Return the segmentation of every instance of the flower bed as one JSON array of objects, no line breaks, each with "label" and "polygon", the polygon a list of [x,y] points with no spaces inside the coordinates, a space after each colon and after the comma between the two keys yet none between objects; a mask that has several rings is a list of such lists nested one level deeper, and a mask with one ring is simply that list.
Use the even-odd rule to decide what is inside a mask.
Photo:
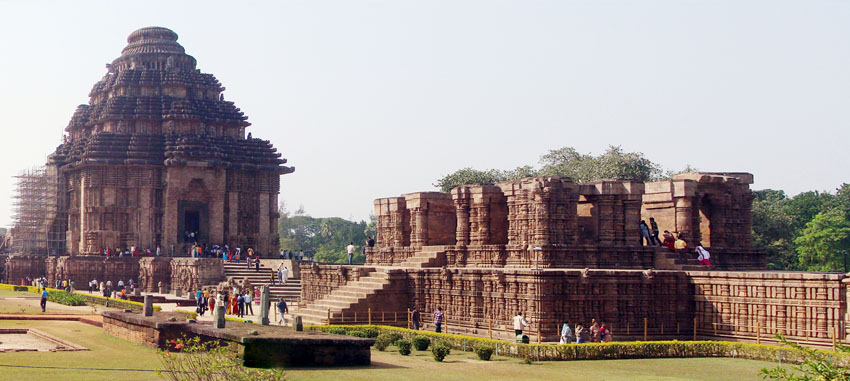
[{"label": "flower bed", "polygon": [[[323,332],[345,330],[346,334],[351,331],[361,331],[365,328],[372,327],[376,328],[382,333],[396,333],[407,339],[421,335],[429,338],[432,344],[442,344],[454,350],[473,351],[476,345],[486,345],[494,348],[497,355],[531,359],[537,361],[600,360],[609,359],[662,358],[724,357],[795,363],[803,362],[804,357],[802,352],[792,348],[772,345],[719,341],[682,341],[618,342],[575,344],[524,344],[463,335],[456,335],[386,326],[350,325],[324,325],[318,326],[310,325],[304,329]],[[850,356],[844,354],[822,351],[830,354],[837,365],[850,367]]]}]

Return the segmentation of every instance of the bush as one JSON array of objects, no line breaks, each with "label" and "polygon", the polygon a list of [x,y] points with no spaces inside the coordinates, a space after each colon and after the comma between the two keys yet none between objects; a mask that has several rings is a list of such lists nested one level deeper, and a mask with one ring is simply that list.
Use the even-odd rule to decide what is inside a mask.
[{"label": "bush", "polygon": [[48,291],[48,300],[52,302],[72,306],[79,306],[86,305],[86,302],[84,298],[76,294],[63,291]]},{"label": "bush", "polygon": [[365,333],[367,338],[375,338],[380,334],[380,330],[378,328],[374,327],[365,327],[360,330]]},{"label": "bush", "polygon": [[333,327],[329,329],[328,329],[327,333],[331,334],[342,335],[346,335],[346,331],[344,328],[340,327]]},{"label": "bush", "polygon": [[430,341],[428,337],[420,335],[418,335],[413,337],[412,342],[413,346],[417,349],[415,350],[423,351],[427,350],[430,345]]},{"label": "bush", "polygon": [[402,334],[395,332],[389,332],[385,334],[388,335],[390,339],[390,343],[393,345],[395,345],[397,341],[398,341],[404,338]]},{"label": "bush", "polygon": [[[156,372],[162,378],[175,381],[192,380],[284,380],[283,370],[278,369],[258,369],[244,367],[236,346],[221,345],[218,341],[211,341],[201,342],[198,337],[184,338],[168,341],[166,349],[157,351],[164,370]],[[182,353],[180,355],[172,355],[172,352]]]},{"label": "bush", "polygon": [[412,344],[410,340],[405,339],[401,339],[396,342],[397,347],[398,345],[399,353],[402,355],[406,356],[410,354],[411,352],[411,348]]},{"label": "bush", "polygon": [[354,330],[347,332],[347,335],[356,337],[365,338],[369,338],[368,334],[362,330]]},{"label": "bush", "polygon": [[488,345],[478,344],[473,349],[476,354],[478,358],[484,361],[489,361],[491,357],[495,350],[493,346]]},{"label": "bush", "polygon": [[391,336],[385,333],[383,333],[377,336],[374,347],[380,351],[383,351],[389,346],[393,343],[392,338]]},{"label": "bush", "polygon": [[445,357],[450,354],[450,348],[442,344],[436,344],[432,349],[432,354],[435,360],[439,362],[442,362]]}]

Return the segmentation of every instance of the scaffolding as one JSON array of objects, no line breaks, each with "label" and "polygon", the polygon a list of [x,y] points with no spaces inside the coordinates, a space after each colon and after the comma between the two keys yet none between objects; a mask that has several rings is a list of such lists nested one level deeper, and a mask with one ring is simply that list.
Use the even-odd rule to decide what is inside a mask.
[{"label": "scaffolding", "polygon": [[11,230],[11,251],[18,253],[57,255],[65,253],[65,238],[67,227],[67,209],[64,204],[67,197],[60,183],[57,168],[53,166],[40,166],[23,171],[15,177],[16,185],[16,192],[14,206],[14,224]]}]

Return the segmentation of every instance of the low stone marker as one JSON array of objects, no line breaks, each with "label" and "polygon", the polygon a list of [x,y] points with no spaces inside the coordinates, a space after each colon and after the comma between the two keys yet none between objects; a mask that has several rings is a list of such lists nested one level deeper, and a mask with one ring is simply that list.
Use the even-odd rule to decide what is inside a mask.
[{"label": "low stone marker", "polygon": [[222,305],[217,305],[215,308],[215,312],[214,316],[215,322],[215,327],[221,329],[221,328],[225,328],[225,307]]},{"label": "low stone marker", "polygon": [[145,295],[144,298],[144,316],[152,316],[154,311],[153,304],[153,299],[151,295]]},{"label": "low stone marker", "polygon": [[261,295],[260,318],[260,325],[269,325],[269,310],[270,304],[269,287],[264,285],[265,286],[261,286]]},{"label": "low stone marker", "polygon": [[294,326],[296,331],[303,331],[303,327],[302,318],[301,316],[295,316],[294,319]]}]

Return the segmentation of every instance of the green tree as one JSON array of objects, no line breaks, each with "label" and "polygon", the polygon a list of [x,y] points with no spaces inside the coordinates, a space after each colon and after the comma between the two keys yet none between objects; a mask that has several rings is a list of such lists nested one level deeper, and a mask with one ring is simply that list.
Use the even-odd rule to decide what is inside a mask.
[{"label": "green tree", "polygon": [[532,166],[523,166],[512,170],[504,171],[496,169],[484,170],[477,170],[469,167],[461,169],[444,176],[436,181],[433,185],[439,188],[443,192],[448,192],[459,186],[467,184],[492,185],[498,182],[536,176],[537,172]]},{"label": "green tree", "polygon": [[753,192],[754,198],[752,209],[752,216],[753,220],[752,229],[753,242],[755,247],[765,249],[768,257],[768,266],[773,269],[784,269],[788,270],[799,269],[799,263],[795,249],[794,239],[798,235],[794,223],[794,219],[787,207],[789,201],[784,192],[780,190],[765,189]]},{"label": "green tree", "polygon": [[[364,244],[366,237],[367,225],[366,221],[355,222],[336,217],[326,218],[313,218],[302,211],[300,215],[289,216],[281,221],[279,228],[281,245],[281,249],[288,250],[301,250],[314,254],[314,258],[319,261],[327,260],[331,263],[347,263],[347,254],[345,248],[351,241],[359,248]],[[354,262],[362,263],[364,259],[359,249]]]},{"label": "green tree", "polygon": [[540,162],[542,166],[540,171],[542,175],[569,177],[578,182],[583,183],[605,179],[630,179],[642,181],[652,181],[660,179],[662,171],[660,165],[654,163],[645,157],[643,153],[637,152],[624,152],[620,146],[609,146],[605,153],[596,157],[590,154],[582,154],[571,147],[566,147],[550,151],[541,157]]},{"label": "green tree", "polygon": [[850,222],[845,214],[837,209],[831,209],[817,214],[806,226],[801,235],[795,239],[800,266],[809,271],[844,271],[844,254],[850,250]]}]

